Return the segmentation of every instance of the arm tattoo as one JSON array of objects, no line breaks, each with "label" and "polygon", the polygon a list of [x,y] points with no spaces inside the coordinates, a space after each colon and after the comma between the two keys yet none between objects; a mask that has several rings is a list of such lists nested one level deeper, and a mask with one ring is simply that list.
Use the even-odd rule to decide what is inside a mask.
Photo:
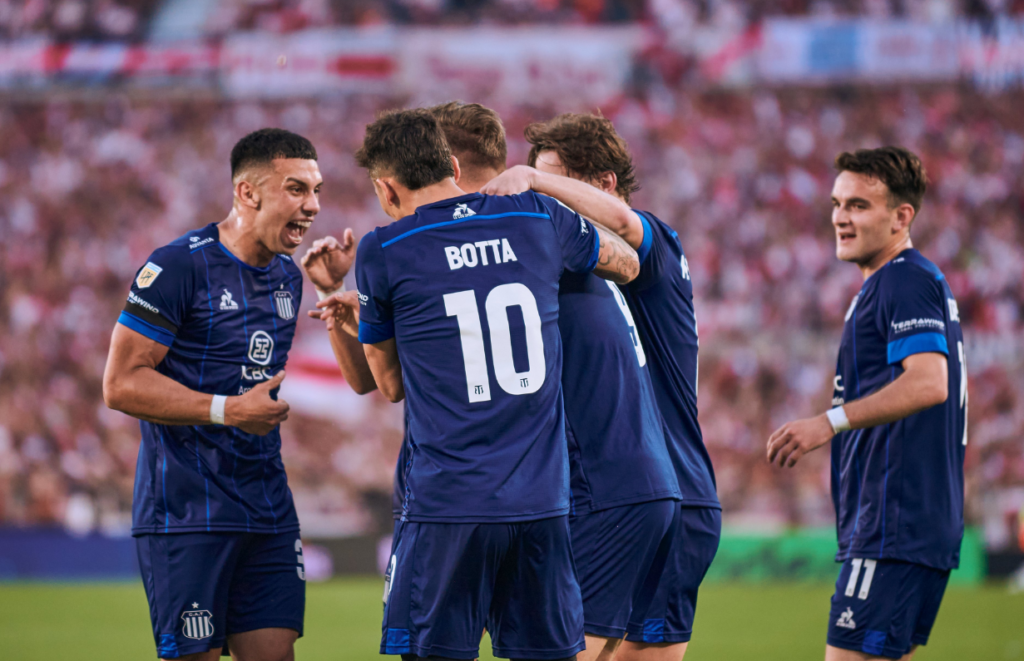
[{"label": "arm tattoo", "polygon": [[621,237],[599,226],[595,225],[600,237],[600,250],[597,268],[595,270],[600,274],[611,275],[610,279],[621,284],[631,281],[639,273],[639,261],[636,253]]}]

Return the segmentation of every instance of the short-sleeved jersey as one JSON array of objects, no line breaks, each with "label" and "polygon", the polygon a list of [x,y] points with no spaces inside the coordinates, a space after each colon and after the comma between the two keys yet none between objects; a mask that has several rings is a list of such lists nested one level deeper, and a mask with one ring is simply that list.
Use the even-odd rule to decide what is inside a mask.
[{"label": "short-sleeved jersey", "polygon": [[578,513],[680,496],[647,366],[647,357],[632,315],[623,295],[615,284],[590,273],[582,274],[567,272],[561,278],[559,294],[559,324],[564,354],[562,377],[569,449],[573,511]]},{"label": "short-sleeved jersey", "polygon": [[676,471],[683,504],[688,506],[720,508],[711,460],[703,441],[697,410],[698,350],[698,333],[693,298],[693,288],[688,264],[677,233],[661,220],[646,212],[636,211],[644,226],[644,238],[637,252],[641,262],[638,277],[621,288],[636,320],[647,358],[658,407],[664,420],[669,452]]},{"label": "short-sleeved jersey", "polygon": [[596,266],[599,249],[597,233],[588,221],[547,197],[530,192],[514,196],[466,195],[419,207],[414,214],[367,234],[359,244],[356,265],[360,304],[360,341],[373,344],[395,338],[402,369],[407,408],[408,467],[405,473],[405,518],[415,521],[488,522],[532,520],[565,514],[569,509],[569,474],[561,387],[562,347],[558,331],[558,287],[562,271],[589,272]]},{"label": "short-sleeved jersey", "polygon": [[[295,330],[302,289],[301,272],[290,258],[278,255],[268,267],[258,268],[243,263],[220,242],[216,223],[189,233],[154,252],[136,276],[119,323],[169,348],[157,371],[195,391],[229,396],[242,394],[284,368]],[[229,426],[173,426],[141,421],[142,440],[138,457],[133,506],[133,534],[217,531],[283,532],[299,528],[281,457],[279,429],[260,437]]]},{"label": "short-sleeved jersey", "polygon": [[886,425],[843,432],[832,439],[832,494],[837,515],[838,561],[853,557],[901,560],[942,569],[957,567],[963,530],[963,471],[967,398],[963,341],[956,301],[941,271],[915,249],[907,249],[867,279],[847,311],[835,380],[834,407],[871,395],[903,374],[902,361],[911,355],[933,351],[948,356],[948,397],[946,402]]}]

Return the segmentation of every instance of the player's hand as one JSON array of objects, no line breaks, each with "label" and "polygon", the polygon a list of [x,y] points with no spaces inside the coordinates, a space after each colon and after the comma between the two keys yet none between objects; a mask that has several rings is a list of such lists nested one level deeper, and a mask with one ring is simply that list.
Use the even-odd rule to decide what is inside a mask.
[{"label": "player's hand", "polygon": [[780,467],[793,467],[803,455],[823,445],[833,438],[834,434],[830,423],[825,413],[815,417],[793,421],[782,426],[770,436],[767,446],[767,456],[769,463],[776,464]]},{"label": "player's hand", "polygon": [[270,397],[271,391],[279,387],[285,376],[283,369],[267,381],[257,385],[242,395],[228,397],[225,403],[225,424],[254,435],[263,436],[269,433],[286,419],[290,408],[287,402],[281,399],[275,400]]},{"label": "player's hand", "polygon": [[318,318],[326,322],[328,331],[333,331],[336,326],[354,337],[358,337],[359,317],[359,307],[358,292],[354,291],[339,292],[316,303],[317,310],[308,311],[309,317]]},{"label": "player's hand", "polygon": [[344,278],[350,270],[355,260],[356,252],[356,244],[352,229],[346,229],[343,234],[341,242],[332,236],[327,236],[314,242],[301,259],[301,264],[309,278],[317,289],[325,292],[334,291],[340,287]]},{"label": "player's hand", "polygon": [[484,195],[512,195],[519,194],[532,189],[537,172],[534,168],[523,165],[517,165],[509,169],[489,182],[479,191]]}]

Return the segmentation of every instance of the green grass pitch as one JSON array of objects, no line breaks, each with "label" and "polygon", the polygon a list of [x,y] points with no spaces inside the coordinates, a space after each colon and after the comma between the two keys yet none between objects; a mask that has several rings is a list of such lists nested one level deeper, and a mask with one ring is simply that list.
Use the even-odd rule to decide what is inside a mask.
[{"label": "green grass pitch", "polygon": [[[145,597],[140,583],[94,583],[72,584],[0,583],[0,660],[27,661],[62,659],[81,661],[153,659],[155,654]],[[830,586],[817,584],[759,584],[713,583],[702,588],[694,636],[686,661],[779,660],[822,659]],[[1005,659],[1024,659],[1024,595],[1009,595],[1003,586],[975,587],[953,586],[948,590],[929,645],[916,656],[916,661],[999,661]],[[377,660],[381,607],[382,578],[350,578],[309,585],[306,618],[306,636],[297,644],[297,658],[303,661]],[[486,640],[481,659],[492,659]]]}]

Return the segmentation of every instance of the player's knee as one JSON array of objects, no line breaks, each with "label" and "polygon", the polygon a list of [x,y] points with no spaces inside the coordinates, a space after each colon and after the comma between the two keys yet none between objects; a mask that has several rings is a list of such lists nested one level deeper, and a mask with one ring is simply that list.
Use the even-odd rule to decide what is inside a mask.
[{"label": "player's knee", "polygon": [[[575,654],[570,657],[564,659],[552,660],[553,661],[577,661],[577,657]],[[511,659],[511,661],[538,661],[540,660],[522,659]]]}]

